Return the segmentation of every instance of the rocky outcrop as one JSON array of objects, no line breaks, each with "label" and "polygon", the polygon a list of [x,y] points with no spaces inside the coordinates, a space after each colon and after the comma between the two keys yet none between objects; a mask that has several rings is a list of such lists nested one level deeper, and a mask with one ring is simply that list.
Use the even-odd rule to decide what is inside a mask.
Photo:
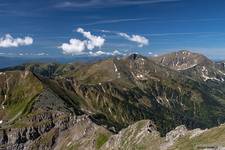
[{"label": "rocky outcrop", "polygon": [[64,114],[61,112],[56,112],[56,114],[52,113],[42,113],[41,115],[37,115],[31,118],[35,124],[30,125],[26,127],[23,127],[18,124],[17,123],[18,127],[13,127],[1,130],[0,135],[0,149],[9,150],[32,150],[30,149],[44,150],[57,149],[55,150],[67,149],[71,149],[75,148],[85,150],[94,150],[98,149],[107,141],[109,137],[112,133],[103,127],[96,124],[86,115],[78,116],[74,116],[70,114]]},{"label": "rocky outcrop", "polygon": [[129,126],[128,128],[121,130],[118,134],[114,135],[105,143],[101,149],[102,150],[106,150],[104,149],[111,150],[118,150],[122,149],[126,150],[133,149],[140,149],[138,148],[145,149],[152,149],[156,148],[157,150],[158,145],[160,145],[161,140],[159,132],[156,129],[156,127],[154,123],[150,120],[143,120]]},{"label": "rocky outcrop", "polygon": [[[34,115],[33,117],[27,118],[23,120],[20,120],[10,127],[6,128],[7,129],[2,129],[1,134],[1,147],[8,150],[17,149],[30,149],[30,146],[34,145],[35,142],[44,136],[51,133],[53,139],[49,141],[52,141],[52,147],[54,144],[54,139],[56,139],[60,131],[61,132],[62,132],[75,124],[77,118],[70,114],[66,114],[59,112],[44,112],[38,115]],[[35,145],[39,147],[43,147],[41,142],[39,142],[39,143]],[[26,124],[29,123],[30,121],[30,124]]]},{"label": "rocky outcrop", "polygon": [[88,118],[90,117],[84,115],[77,118],[77,121],[75,125],[70,128],[67,131],[60,133],[59,139],[58,137],[57,142],[55,149],[54,147],[55,150],[70,149],[89,150],[96,150],[100,148],[108,139],[112,134],[112,133],[103,127],[96,124],[92,122],[92,120]]},{"label": "rocky outcrop", "polygon": [[167,133],[165,139],[165,143],[163,143],[160,147],[161,150],[166,150],[174,144],[180,137],[185,136],[188,132],[187,128],[183,125],[176,127],[175,129]]}]

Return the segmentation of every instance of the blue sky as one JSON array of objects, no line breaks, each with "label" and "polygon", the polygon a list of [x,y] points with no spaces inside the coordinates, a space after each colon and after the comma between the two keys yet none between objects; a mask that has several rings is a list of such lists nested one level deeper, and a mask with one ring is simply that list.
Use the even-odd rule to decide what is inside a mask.
[{"label": "blue sky", "polygon": [[[136,52],[146,55],[150,54],[154,55],[185,49],[202,53],[213,59],[225,59],[225,0],[64,0],[0,0],[0,55],[39,56],[53,56],[90,55],[96,56],[102,54],[110,55],[120,53],[122,54]],[[33,38],[30,42],[28,38]],[[69,42],[73,38],[73,43]],[[6,40],[11,40],[7,44]],[[81,32],[77,31],[82,28]]]}]

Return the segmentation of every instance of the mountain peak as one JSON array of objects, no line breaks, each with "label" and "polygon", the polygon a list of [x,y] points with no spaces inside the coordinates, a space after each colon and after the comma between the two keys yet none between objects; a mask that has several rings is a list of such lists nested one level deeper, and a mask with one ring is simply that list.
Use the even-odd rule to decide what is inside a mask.
[{"label": "mountain peak", "polygon": [[135,53],[130,55],[127,57],[127,58],[131,60],[136,60],[140,58],[145,59],[147,58],[139,54]]},{"label": "mountain peak", "polygon": [[193,67],[200,64],[208,65],[214,63],[205,56],[197,53],[196,53],[186,50],[182,50],[180,51],[171,53],[163,55],[153,58],[153,60],[157,63],[158,63],[164,66],[168,66],[170,68],[174,70],[185,70]]},{"label": "mountain peak", "polygon": [[188,54],[189,53],[194,53],[188,50],[181,50],[176,53]]}]

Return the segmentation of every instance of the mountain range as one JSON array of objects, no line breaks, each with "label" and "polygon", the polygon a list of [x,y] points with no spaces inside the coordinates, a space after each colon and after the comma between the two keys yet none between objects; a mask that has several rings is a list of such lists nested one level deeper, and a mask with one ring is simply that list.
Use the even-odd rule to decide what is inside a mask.
[{"label": "mountain range", "polygon": [[0,67],[1,69],[4,68],[16,66],[31,63],[50,63],[48,62],[55,63],[59,63],[64,64],[74,62],[95,62],[104,59],[105,59],[109,56],[94,56],[96,57],[90,56],[85,56],[81,55],[83,56],[63,56],[65,57],[59,56],[23,56],[0,56]]},{"label": "mountain range", "polygon": [[225,64],[223,61],[219,62],[215,62],[200,54],[184,50],[155,57],[147,57],[136,54],[132,54],[125,57],[120,56],[108,58],[92,62],[79,62],[63,64],[57,63],[28,63],[12,67],[5,68],[0,70],[0,149],[55,149],[104,150],[109,149],[116,150],[145,149],[160,150],[173,149],[186,149],[207,148],[207,146],[219,149],[225,147],[225,127],[223,124],[225,120]]}]

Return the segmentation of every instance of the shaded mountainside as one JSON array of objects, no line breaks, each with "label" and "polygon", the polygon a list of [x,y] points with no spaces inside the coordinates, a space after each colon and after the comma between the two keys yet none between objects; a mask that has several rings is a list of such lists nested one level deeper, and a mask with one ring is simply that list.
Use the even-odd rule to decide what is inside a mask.
[{"label": "shaded mountainside", "polygon": [[[202,128],[202,129],[209,128],[219,125],[225,121],[225,94],[224,82],[225,76],[222,62],[218,63],[213,62],[202,55],[185,51],[175,53],[153,58],[148,58],[140,55],[134,54],[124,58],[120,57],[111,58],[93,63],[58,64],[56,63],[26,64],[1,70],[0,75],[0,101],[1,105],[0,112],[0,138],[1,148],[14,149],[89,149],[108,149],[110,145],[114,149],[119,149],[119,145],[129,150],[130,142],[138,143],[136,149],[145,148],[149,146],[147,141],[161,144],[164,135],[179,125],[185,125],[187,129]],[[126,132],[131,125],[143,126],[152,134],[144,136],[145,131],[135,127],[132,131]],[[135,123],[144,119],[149,119],[150,125],[146,127],[146,123]],[[124,137],[132,135],[128,140]],[[205,67],[204,71],[201,70]]]}]

